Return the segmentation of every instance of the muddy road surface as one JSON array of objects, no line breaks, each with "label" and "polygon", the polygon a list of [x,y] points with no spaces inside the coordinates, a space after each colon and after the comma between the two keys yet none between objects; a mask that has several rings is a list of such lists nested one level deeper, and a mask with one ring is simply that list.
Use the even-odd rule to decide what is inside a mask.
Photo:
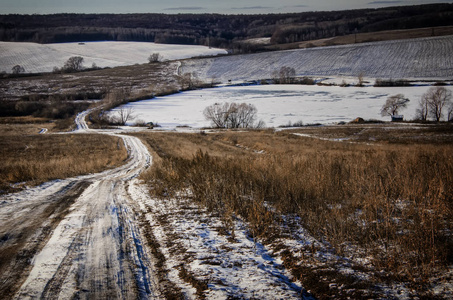
[{"label": "muddy road surface", "polygon": [[[0,198],[0,298],[5,299],[145,299],[160,299],[162,295],[155,275],[154,260],[147,248],[138,222],[140,212],[129,185],[138,184],[136,178],[150,163],[151,157],[146,147],[135,137],[118,135],[123,139],[129,153],[129,159],[124,166],[97,174],[55,181],[14,194],[6,195]],[[78,129],[82,133],[89,130],[84,120],[86,113],[82,113],[76,120]]]}]

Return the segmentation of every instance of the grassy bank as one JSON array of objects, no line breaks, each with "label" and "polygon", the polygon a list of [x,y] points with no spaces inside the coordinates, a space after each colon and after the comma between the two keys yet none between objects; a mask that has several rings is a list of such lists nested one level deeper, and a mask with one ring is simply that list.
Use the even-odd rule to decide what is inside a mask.
[{"label": "grassy bank", "polygon": [[[453,262],[451,235],[453,211],[452,201],[453,189],[452,132],[450,127],[424,126],[417,128],[395,128],[351,127],[313,128],[307,129],[308,136],[297,136],[294,131],[277,133],[273,131],[249,132],[230,132],[206,134],[154,133],[140,135],[158,155],[152,170],[145,179],[152,183],[154,193],[160,197],[175,196],[188,189],[193,200],[221,215],[228,231],[228,222],[235,216],[240,216],[249,222],[251,235],[269,243],[278,238],[283,215],[294,215],[299,217],[303,226],[315,237],[331,245],[337,254],[370,258],[373,270],[382,270],[381,279],[413,282],[421,290],[429,278]],[[297,266],[297,261],[286,264]],[[349,141],[338,142],[339,138]]]},{"label": "grassy bank", "polygon": [[55,179],[97,172],[122,164],[127,157],[127,152],[121,138],[104,135],[72,134],[56,135],[52,134],[46,135],[11,135],[3,134],[0,139],[0,191],[5,192],[13,191],[21,186],[16,183],[23,183],[32,185]]}]

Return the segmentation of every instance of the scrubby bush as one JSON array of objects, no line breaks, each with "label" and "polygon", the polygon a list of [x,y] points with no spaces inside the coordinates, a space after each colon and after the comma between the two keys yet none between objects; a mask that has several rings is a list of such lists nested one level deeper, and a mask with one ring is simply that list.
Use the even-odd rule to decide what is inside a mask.
[{"label": "scrubby bush", "polygon": [[155,63],[160,61],[161,57],[162,56],[158,53],[152,53],[148,58],[149,63]]},{"label": "scrubby bush", "polygon": [[274,82],[274,83],[281,84],[289,84],[294,83],[296,73],[294,68],[286,66],[282,66],[279,71],[274,71],[272,75]]},{"label": "scrubby bush", "polygon": [[377,79],[375,82],[374,86],[377,87],[398,87],[411,86],[411,84],[409,81],[402,79],[395,80],[389,79],[387,80]]},{"label": "scrubby bush", "polygon": [[18,74],[25,73],[25,69],[24,67],[19,65],[15,65],[12,69],[12,74]]},{"label": "scrubby bush", "polygon": [[64,71],[67,72],[75,72],[83,70],[83,57],[77,56],[72,56],[74,57],[70,57],[66,62],[63,68]]}]

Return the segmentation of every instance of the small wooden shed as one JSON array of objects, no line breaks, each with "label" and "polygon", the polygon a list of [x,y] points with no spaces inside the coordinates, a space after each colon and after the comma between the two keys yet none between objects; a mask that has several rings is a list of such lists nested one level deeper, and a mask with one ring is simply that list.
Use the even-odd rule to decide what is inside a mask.
[{"label": "small wooden shed", "polygon": [[391,116],[392,120],[390,121],[395,122],[402,122],[404,118],[404,116],[402,115],[393,115]]}]

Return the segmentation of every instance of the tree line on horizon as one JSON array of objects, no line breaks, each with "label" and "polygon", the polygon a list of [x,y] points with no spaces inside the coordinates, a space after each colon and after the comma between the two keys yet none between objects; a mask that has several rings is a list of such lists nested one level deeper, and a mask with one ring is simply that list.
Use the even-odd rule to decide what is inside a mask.
[{"label": "tree line on horizon", "polygon": [[63,14],[41,15],[0,15],[0,41],[49,43],[110,40],[115,41],[140,41],[173,44],[182,44],[203,45],[228,49],[238,53],[262,51],[262,46],[241,42],[251,38],[270,38],[272,44],[282,44],[360,33],[399,29],[410,29],[453,25],[453,4],[435,4],[338,11],[273,14],[239,15],[205,14],[157,14],[153,13],[135,14]]}]

